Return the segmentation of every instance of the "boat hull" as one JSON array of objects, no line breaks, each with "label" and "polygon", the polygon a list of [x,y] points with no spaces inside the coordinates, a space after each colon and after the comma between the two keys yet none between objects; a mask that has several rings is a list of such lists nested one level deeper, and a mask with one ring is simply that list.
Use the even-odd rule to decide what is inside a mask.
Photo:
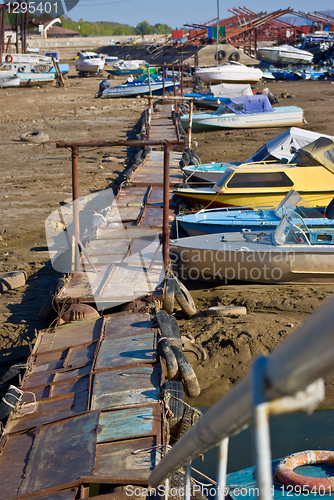
[{"label": "boat hull", "polygon": [[229,69],[217,67],[212,67],[214,68],[200,69],[196,70],[196,75],[205,83],[217,84],[224,83],[231,83],[235,84],[246,83],[253,84],[257,83],[261,80],[262,76],[262,71],[258,69],[248,68],[242,71],[238,69]]},{"label": "boat hull", "polygon": [[[304,124],[303,110],[301,108],[294,106],[286,106],[288,107],[274,108],[272,112],[262,113],[257,113],[238,115],[234,113],[221,115],[205,113],[201,114],[197,114],[193,116],[192,125],[192,130],[197,131],[224,128],[224,129],[249,128],[286,127]],[[181,117],[181,123],[183,127],[188,128],[189,119],[187,114],[183,117]]]},{"label": "boat hull", "polygon": [[52,83],[55,79],[55,74],[53,73],[18,73],[18,77],[20,78],[20,87],[24,87],[39,86],[48,84]]},{"label": "boat hull", "polygon": [[[223,193],[217,193],[214,191],[208,192],[197,189],[175,189],[174,193],[184,200],[189,207],[201,205],[205,207],[210,204],[210,208],[219,207],[248,207],[267,208],[269,207],[276,208],[288,191],[255,193],[237,193],[233,194]],[[314,192],[305,192],[298,190],[304,201],[306,206],[321,207],[327,206],[334,197],[334,190],[330,191]]]},{"label": "boat hull", "polygon": [[179,278],[184,279],[190,279],[225,284],[232,281],[250,282],[271,284],[280,283],[334,283],[334,254],[332,248],[318,248],[314,249],[308,245],[303,245],[301,249],[294,245],[283,248],[264,244],[261,249],[259,244],[246,241],[227,243],[221,242],[222,234],[175,240],[170,242],[170,254],[173,261],[177,262]]},{"label": "boat hull", "polygon": [[306,53],[301,53],[301,51],[292,52],[290,51],[285,51],[281,49],[267,48],[257,49],[257,55],[261,60],[273,63],[284,64],[309,64],[313,59],[313,54],[305,52]]},{"label": "boat hull", "polygon": [[[150,90],[149,85],[130,85],[132,84],[115,87],[112,87],[104,91],[101,97],[104,98],[130,97],[141,95],[150,95]],[[151,83],[151,89],[152,95],[163,95],[163,83]],[[173,91],[174,87],[174,83],[170,83],[166,82],[165,85],[165,91],[169,92]],[[179,86],[176,84],[176,88]]]}]

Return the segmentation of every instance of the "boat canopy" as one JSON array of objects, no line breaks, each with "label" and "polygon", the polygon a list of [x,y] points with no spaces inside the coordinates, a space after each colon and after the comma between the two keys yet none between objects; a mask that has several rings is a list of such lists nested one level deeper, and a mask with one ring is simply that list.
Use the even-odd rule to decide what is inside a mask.
[{"label": "boat canopy", "polygon": [[321,137],[326,137],[332,139],[332,137],[295,127],[291,127],[290,129],[279,135],[265,144],[244,162],[257,162],[267,160],[277,160],[275,159],[290,161],[293,157],[297,150],[302,148]]},{"label": "boat canopy", "polygon": [[211,94],[215,97],[231,97],[231,98],[239,96],[248,95],[253,95],[253,93],[250,84],[236,84],[223,83],[219,84],[210,86]]},{"label": "boat canopy", "polygon": [[226,114],[226,107],[231,111],[237,114],[250,114],[268,112],[274,111],[267,96],[263,94],[260,95],[243,96],[227,99],[218,109],[215,114]]},{"label": "boat canopy", "polygon": [[[305,153],[314,160],[322,165],[326,168],[331,172],[334,173],[334,140],[326,137],[321,137],[313,142],[305,146],[301,149],[299,154],[296,155],[296,157],[301,153]],[[297,162],[298,164],[298,158],[296,158]]]}]

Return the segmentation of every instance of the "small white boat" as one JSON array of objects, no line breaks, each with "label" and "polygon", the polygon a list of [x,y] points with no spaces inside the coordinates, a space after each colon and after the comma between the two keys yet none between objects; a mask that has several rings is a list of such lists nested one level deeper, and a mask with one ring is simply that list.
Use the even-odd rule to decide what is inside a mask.
[{"label": "small white boat", "polygon": [[94,74],[98,73],[101,75],[104,67],[105,61],[97,54],[93,52],[82,51],[78,55],[77,59],[75,61],[75,69],[79,72],[79,76],[82,76],[86,74]]},{"label": "small white boat", "polygon": [[301,216],[298,222],[284,215],[280,224],[274,232],[259,231],[239,233],[224,233],[189,237],[170,241],[170,252],[172,260],[178,264],[179,276],[183,279],[191,279],[203,281],[226,283],[231,280],[236,280],[265,283],[334,283],[334,228],[310,228],[305,225]]},{"label": "small white boat", "polygon": [[[273,127],[301,125],[304,122],[303,109],[296,106],[284,106],[273,108],[267,96],[263,94],[258,95],[244,96],[225,100],[215,113],[197,113],[192,116],[192,130],[197,131],[219,128],[254,128]],[[188,128],[189,120],[189,115],[183,115],[181,118],[181,123],[184,128]]]},{"label": "small white boat", "polygon": [[204,83],[218,84],[219,83],[258,83],[261,79],[263,75],[262,71],[260,69],[246,66],[238,62],[230,61],[215,67],[203,68],[202,69],[198,68],[195,71],[195,75],[199,77]]},{"label": "small white boat", "polygon": [[272,47],[264,47],[257,49],[257,56],[259,59],[273,63],[284,64],[288,64],[292,63],[297,64],[309,64],[313,59],[313,54],[305,50],[299,49],[290,45],[284,44],[284,45]]}]

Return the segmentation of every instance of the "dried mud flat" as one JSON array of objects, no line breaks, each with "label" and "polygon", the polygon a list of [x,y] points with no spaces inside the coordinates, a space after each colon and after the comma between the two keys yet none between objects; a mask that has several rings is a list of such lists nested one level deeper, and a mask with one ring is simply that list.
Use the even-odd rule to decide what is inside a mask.
[{"label": "dried mud flat", "polygon": [[[70,78],[66,80],[66,90],[49,87],[1,90],[0,115],[1,130],[0,161],[0,272],[21,269],[26,271],[28,278],[26,287],[0,294],[0,362],[9,362],[29,354],[28,344],[35,339],[35,329],[47,328],[48,324],[38,318],[38,313],[47,296],[51,295],[58,275],[51,267],[47,250],[44,226],[45,220],[63,201],[71,198],[71,164],[69,151],[54,147],[58,140],[75,141],[127,139],[134,137],[133,128],[146,104],[146,99],[93,100],[101,78],[84,78]],[[184,334],[190,334],[208,350],[208,360],[199,363],[190,355],[201,385],[202,394],[194,403],[210,406],[246,373],[253,358],[260,353],[267,354],[291,333],[334,292],[334,285],[233,285],[214,287],[190,282],[190,287],[198,309],[197,315],[187,321],[179,310],[175,313]],[[276,82],[267,84],[272,92],[280,95],[284,90],[294,98],[280,99],[279,105],[295,105],[303,107],[307,123],[304,128],[334,136],[334,85],[327,81],[319,82],[302,81],[298,82]],[[202,162],[244,160],[265,142],[281,133],[284,129],[260,129],[223,132],[197,133],[194,138],[198,143],[197,151]],[[127,150],[119,148],[82,150],[79,160],[80,197],[105,188],[127,167]],[[246,305],[248,314],[237,318],[206,317],[205,311],[208,307],[222,304]],[[50,135],[50,142],[43,147],[22,143],[19,139],[20,133],[37,127]],[[321,407],[334,408],[334,377],[326,381],[326,399]],[[266,85],[260,84],[257,89],[263,89]]]}]

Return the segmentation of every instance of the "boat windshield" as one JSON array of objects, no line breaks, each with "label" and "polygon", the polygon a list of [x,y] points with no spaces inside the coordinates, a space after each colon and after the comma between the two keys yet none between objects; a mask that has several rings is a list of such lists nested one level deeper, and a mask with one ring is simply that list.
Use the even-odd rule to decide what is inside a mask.
[{"label": "boat windshield", "polygon": [[303,219],[300,217],[301,222],[297,221],[296,218],[299,215],[295,212],[288,214],[284,215],[279,225],[275,231],[273,235],[274,241],[276,245],[292,245],[299,244],[310,245],[309,239],[305,233],[305,230],[307,230],[307,226],[303,223]]},{"label": "boat windshield", "polygon": [[292,209],[295,208],[302,198],[301,197],[295,190],[290,190],[288,194],[287,194],[276,208],[275,213],[277,216],[282,218],[288,209]]}]

